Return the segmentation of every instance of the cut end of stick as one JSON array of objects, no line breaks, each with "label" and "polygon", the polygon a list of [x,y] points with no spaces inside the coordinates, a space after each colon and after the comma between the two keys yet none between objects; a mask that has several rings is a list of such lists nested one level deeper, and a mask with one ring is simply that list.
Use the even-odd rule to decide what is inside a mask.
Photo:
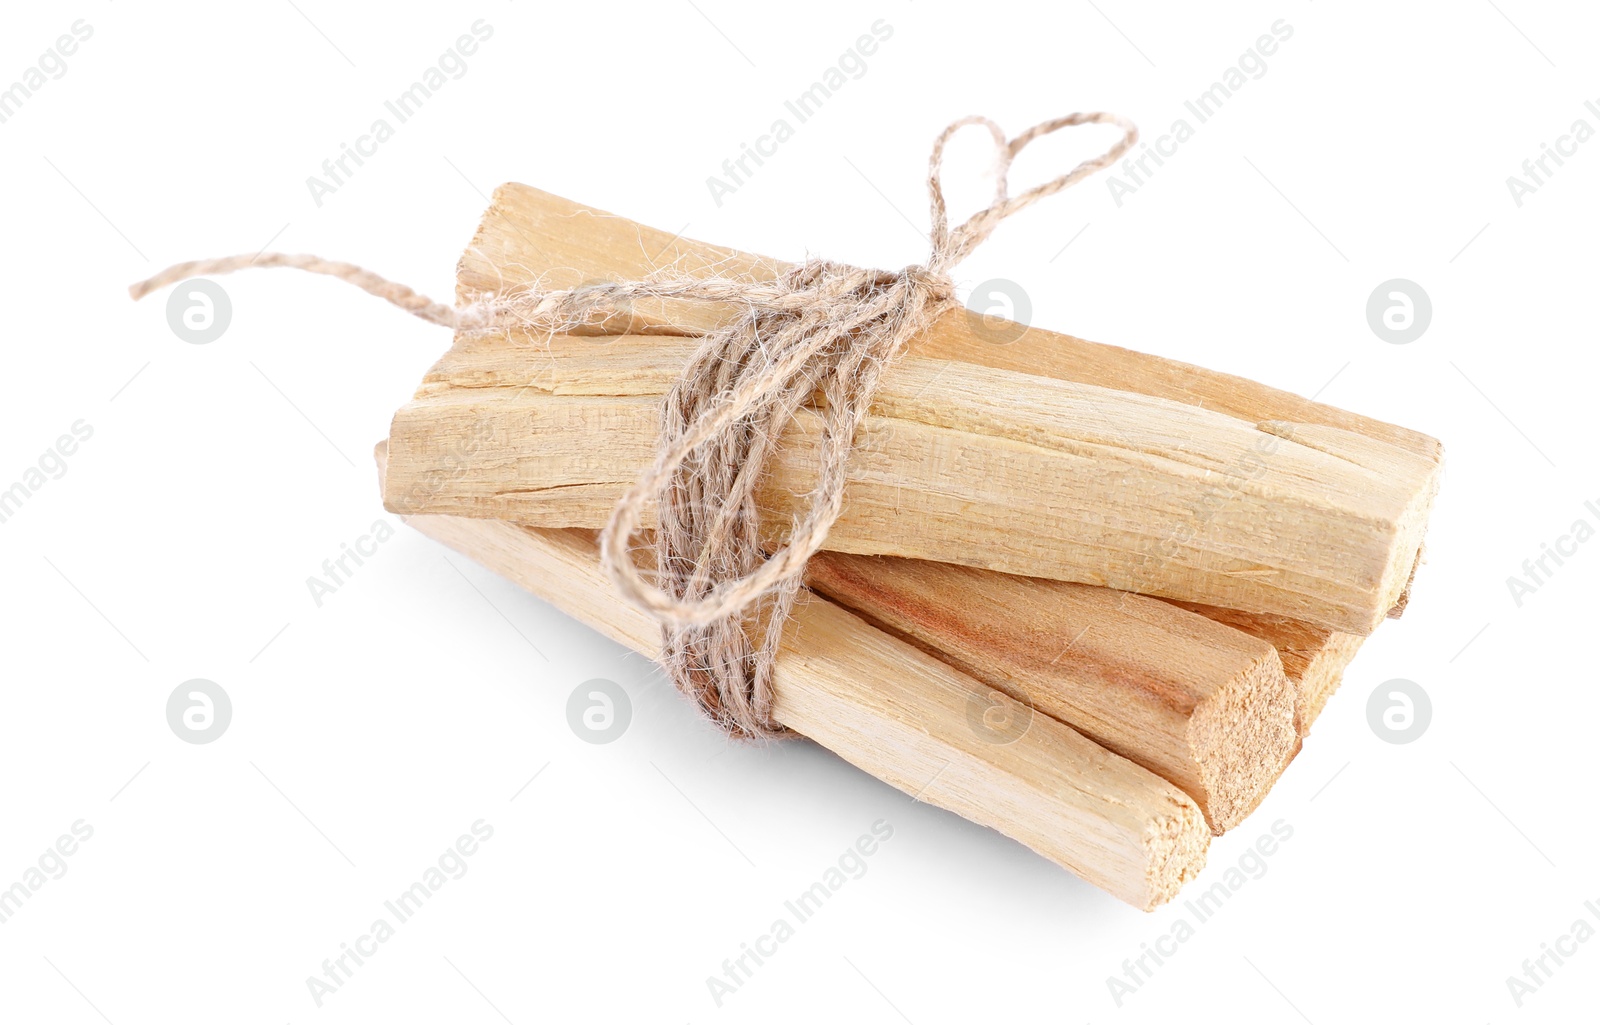
[{"label": "cut end of stick", "polygon": [[1212,832],[1198,807],[1192,803],[1174,803],[1172,814],[1153,820],[1144,840],[1148,869],[1147,884],[1148,900],[1141,909],[1148,912],[1172,900],[1187,882],[1199,875],[1205,866],[1206,854]]},{"label": "cut end of stick", "polygon": [[1236,826],[1258,806],[1299,748],[1299,735],[1295,727],[1295,690],[1287,684],[1278,651],[1263,643],[1263,654],[1247,672],[1232,677],[1201,702],[1189,719],[1188,737],[1207,797],[1206,807],[1211,827],[1218,835]]}]

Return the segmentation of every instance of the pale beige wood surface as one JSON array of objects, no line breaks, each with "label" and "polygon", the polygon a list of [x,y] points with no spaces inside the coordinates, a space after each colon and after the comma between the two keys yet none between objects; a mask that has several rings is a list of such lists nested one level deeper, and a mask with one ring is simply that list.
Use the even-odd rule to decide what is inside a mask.
[{"label": "pale beige wood surface", "polygon": [[[1173,785],[1043,714],[1039,714],[819,597],[798,604],[775,669],[776,719],[908,794],[994,828],[1136,907],[1148,910],[1167,901],[1202,868],[1210,832],[1196,803]],[[620,643],[653,657],[659,644],[659,629],[646,615],[621,600],[600,571],[593,531],[533,529],[490,519],[415,515],[406,522],[502,575]]]},{"label": "pale beige wood surface", "polygon": [[[829,549],[959,563],[1011,573],[1075,581],[1290,617],[1350,632],[1368,633],[1396,602],[1412,572],[1432,490],[1429,466],[1411,452],[1319,424],[1254,423],[1165,399],[949,361],[910,358],[887,374],[851,460],[844,513],[829,535]],[[695,342],[663,336],[551,337],[514,332],[466,337],[430,371],[415,399],[397,413],[391,428],[391,470],[385,501],[394,512],[484,516],[554,527],[603,526],[615,501],[653,456],[660,400]],[[803,410],[790,429],[762,496],[774,541],[813,485],[821,418]]]}]

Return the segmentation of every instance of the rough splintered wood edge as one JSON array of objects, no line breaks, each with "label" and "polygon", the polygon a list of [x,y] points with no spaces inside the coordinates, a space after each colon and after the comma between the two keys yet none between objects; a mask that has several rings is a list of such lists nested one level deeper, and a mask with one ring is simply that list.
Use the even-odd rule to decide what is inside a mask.
[{"label": "rough splintered wood edge", "polygon": [[1419,543],[1416,556],[1411,571],[1399,596],[1387,613],[1387,618],[1401,618],[1409,603],[1416,576],[1425,559],[1426,551],[1426,542]]},{"label": "rough splintered wood edge", "polygon": [[1276,649],[1267,641],[1158,599],[1086,585],[1029,578],[915,560],[823,552],[812,557],[807,574],[808,585],[882,629],[921,648],[942,661],[1064,723],[1178,786],[1198,802],[1218,835],[1235,826],[1259,804],[1290,759],[1299,739],[1294,727],[1296,692],[1286,677]]},{"label": "rough splintered wood edge", "polygon": [[[1443,453],[1441,442],[1426,434],[1330,406],[1244,378],[1141,352],[1022,325],[998,333],[992,320],[953,310],[912,346],[914,353],[1145,394],[1212,409],[1251,422],[1283,421],[1336,427],[1412,453],[1432,468],[1418,512],[1423,521],[1438,486]],[[500,185],[458,265],[458,301],[466,302],[486,293],[539,280],[554,288],[607,278],[638,278],[653,274],[719,274],[771,280],[791,266],[784,262],[674,235],[517,183]],[[644,308],[597,330],[612,332],[674,330],[672,316],[652,316],[660,311]],[[1395,618],[1405,610],[1416,565],[1392,601],[1388,614]],[[514,251],[539,250],[540,266],[532,269],[507,256]],[[702,330],[717,323],[722,313],[703,307],[693,312]],[[596,242],[605,242],[608,252],[598,262],[592,249]]]},{"label": "rough splintered wood edge", "polygon": [[[1120,899],[1147,912],[1168,901],[1202,869],[1211,833],[1197,804],[1172,784],[1099,746],[1063,724],[1028,709],[818,597],[798,604],[775,669],[776,719],[907,794],[1002,832]],[[538,530],[495,520],[440,516],[407,516],[407,523],[518,584],[561,610],[632,649],[653,656],[659,642],[659,627],[645,615],[619,598],[599,569],[598,548],[591,530]],[[1027,725],[1010,744],[986,741],[968,717],[998,706]],[[375,454],[382,474],[387,445],[380,443]]]},{"label": "rough splintered wood edge", "polygon": [[1356,656],[1363,641],[1360,636],[1335,632],[1310,659],[1297,684],[1299,695],[1297,699],[1297,728],[1302,738],[1306,737],[1341,682],[1343,673]]}]

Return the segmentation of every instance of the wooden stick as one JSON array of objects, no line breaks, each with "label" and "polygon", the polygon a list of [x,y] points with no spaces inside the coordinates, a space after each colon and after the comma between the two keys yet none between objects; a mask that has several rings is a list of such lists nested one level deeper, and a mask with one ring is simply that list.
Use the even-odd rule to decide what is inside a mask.
[{"label": "wooden stick", "polygon": [[[1402,449],[1318,424],[1252,423],[1169,400],[949,361],[904,359],[888,374],[858,438],[842,515],[826,542],[834,550],[960,563],[1011,573],[1075,581],[1294,618],[1361,635],[1373,629],[1399,598],[1414,566],[1432,490],[1424,460]],[[513,332],[467,338],[434,367],[415,398],[393,419],[387,506],[395,512],[485,516],[551,527],[598,527],[655,452],[659,400],[696,343],[678,337],[548,338]],[[813,486],[821,417],[803,410],[786,437],[762,499],[774,543]],[[456,459],[456,450],[469,436],[480,439],[471,460]]]},{"label": "wooden stick", "polygon": [[1274,647],[1265,641],[1157,599],[1085,585],[1044,580],[905,559],[824,553],[814,556],[808,567],[808,585],[879,627],[914,644],[948,664],[1066,724],[1178,786],[1197,801],[1216,834],[1232,828],[1256,807],[1295,751],[1294,693]]},{"label": "wooden stick", "polygon": [[[458,268],[458,301],[467,303],[483,296],[532,284],[563,288],[600,280],[623,281],[653,276],[728,276],[771,281],[791,267],[788,263],[674,235],[515,182],[500,186]],[[1440,443],[1428,435],[1316,402],[1245,378],[1038,328],[1008,323],[984,326],[975,316],[955,310],[916,343],[915,353],[1148,395],[1217,410],[1251,422],[1278,420],[1335,427],[1405,449],[1436,463],[1443,457]],[[731,311],[708,304],[663,301],[635,304],[630,316],[604,324],[603,331],[613,334],[648,331],[700,335],[724,322]],[[1014,340],[998,343],[989,339],[1014,336]]]},{"label": "wooden stick", "polygon": [[[1202,868],[1210,833],[1198,805],[1169,782],[1094,743],[1070,728],[993,690],[822,599],[801,602],[786,633],[775,672],[776,720],[906,793],[1006,834],[1135,907],[1149,910],[1167,901]],[[653,657],[659,644],[659,627],[645,615],[620,599],[601,573],[593,531],[540,530],[482,518],[415,516],[406,521],[622,644]]]}]

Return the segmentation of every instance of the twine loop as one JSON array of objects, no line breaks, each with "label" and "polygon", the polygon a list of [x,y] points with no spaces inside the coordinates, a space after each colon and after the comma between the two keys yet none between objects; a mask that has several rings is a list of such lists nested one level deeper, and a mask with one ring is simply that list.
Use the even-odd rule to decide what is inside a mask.
[{"label": "twine loop", "polygon": [[[433,322],[466,332],[516,325],[560,331],[644,298],[731,302],[740,311],[733,321],[707,335],[663,401],[656,459],[618,502],[600,538],[603,569],[622,595],[663,624],[662,665],[678,688],[727,733],[751,739],[785,733],[773,717],[772,672],[785,622],[799,593],[806,561],[821,547],[842,512],[848,457],[884,372],[909,342],[957,302],[950,272],[988,238],[1003,219],[1115,162],[1137,141],[1137,128],[1113,113],[1076,113],[1036,125],[1010,140],[994,121],[980,116],[957,120],[936,138],[929,161],[930,253],[927,262],[894,272],[862,269],[822,259],[808,259],[773,282],[703,279],[648,280],[561,290],[523,289],[454,310],[351,264],[272,254],[181,264],[131,288],[134,298],[184,278],[257,266],[288,266],[343,279]],[[1009,172],[1016,155],[1034,140],[1063,128],[1096,123],[1118,125],[1125,134],[1110,150],[1014,197],[1009,194]],[[996,147],[996,182],[991,204],[951,228],[941,180],[945,146],[962,127],[984,126]],[[761,517],[762,486],[784,433],[797,428],[816,444],[815,481],[785,530],[777,533],[773,508]],[[632,544],[652,503],[657,512],[653,564],[648,572],[636,565]]]}]

